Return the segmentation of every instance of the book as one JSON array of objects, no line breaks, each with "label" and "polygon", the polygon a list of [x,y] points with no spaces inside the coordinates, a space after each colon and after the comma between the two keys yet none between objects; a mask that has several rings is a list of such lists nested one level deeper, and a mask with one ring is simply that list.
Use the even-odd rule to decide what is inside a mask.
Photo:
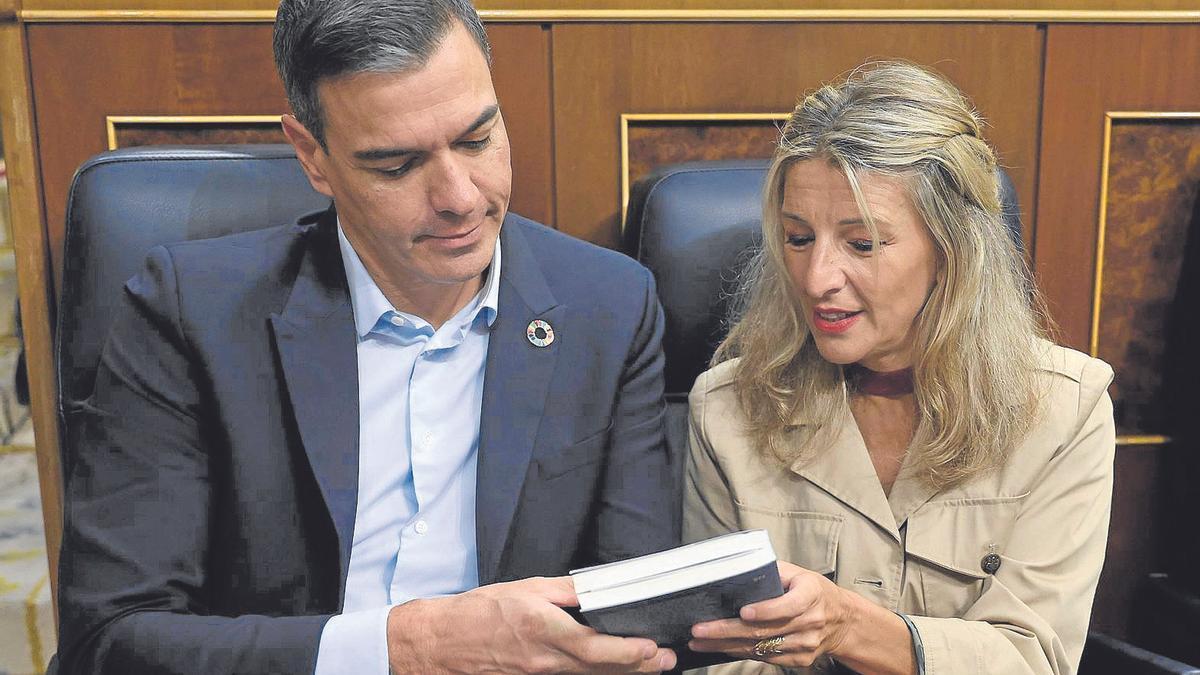
[{"label": "book", "polygon": [[736,617],[743,606],[781,595],[783,591],[772,546],[765,530],[749,530],[728,534],[661,552],[570,572],[580,604],[580,615],[583,622],[600,632],[621,636],[647,637],[662,646],[680,648],[688,642],[692,625],[704,621]]}]

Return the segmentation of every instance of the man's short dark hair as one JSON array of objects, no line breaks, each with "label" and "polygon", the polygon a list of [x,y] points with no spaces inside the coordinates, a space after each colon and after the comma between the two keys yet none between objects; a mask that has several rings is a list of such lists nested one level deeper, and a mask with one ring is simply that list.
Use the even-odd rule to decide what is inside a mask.
[{"label": "man's short dark hair", "polygon": [[325,148],[325,134],[317,86],[321,79],[363,72],[401,72],[422,67],[432,55],[455,21],[461,23],[472,36],[485,56],[490,60],[490,46],[480,19],[470,0],[282,0],[278,8],[273,40],[275,61],[294,115]]}]

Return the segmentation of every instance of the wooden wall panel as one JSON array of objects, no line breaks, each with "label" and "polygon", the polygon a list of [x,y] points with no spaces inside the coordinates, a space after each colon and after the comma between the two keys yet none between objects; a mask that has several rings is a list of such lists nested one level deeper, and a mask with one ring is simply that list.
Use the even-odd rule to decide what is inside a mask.
[{"label": "wooden wall panel", "polygon": [[555,164],[558,190],[557,223],[562,230],[605,245],[616,245],[619,232],[619,115],[625,113],[790,112],[800,94],[871,58],[903,58],[936,66],[963,87],[992,124],[990,136],[1012,174],[1027,214],[1034,202],[1042,40],[1040,28],[1030,25],[782,23],[758,24],[573,24],[554,27]]},{"label": "wooden wall panel", "polygon": [[[270,24],[39,24],[28,26],[47,221],[54,275],[60,274],[66,200],[71,176],[82,160],[107,148],[105,117],[111,115],[262,115],[286,113],[287,105],[272,62]],[[513,209],[536,219],[552,217],[552,178],[550,166],[549,40],[547,30],[537,25],[490,26],[494,49],[495,79],[513,145],[514,185]]]},{"label": "wooden wall panel", "polygon": [[489,25],[488,30],[493,49],[493,78],[512,148],[513,188],[510,206],[512,211],[549,225],[554,225],[553,125],[550,83],[550,28],[539,25]]},{"label": "wooden wall panel", "polygon": [[1091,628],[1122,639],[1129,635],[1131,612],[1136,597],[1150,572],[1157,571],[1158,540],[1170,527],[1155,521],[1163,482],[1164,458],[1161,446],[1123,446],[1118,448],[1115,462],[1114,492],[1106,559],[1094,602]]},{"label": "wooden wall panel", "polygon": [[1035,261],[1041,287],[1046,294],[1066,344],[1087,351],[1092,311],[1095,251],[1097,239],[1104,124],[1106,111],[1200,111],[1200,25],[1172,26],[1138,25],[1056,25],[1048,27],[1041,146],[1041,178],[1037,204],[1037,231]]},{"label": "wooden wall panel", "polygon": [[67,193],[73,172],[86,158],[107,148],[106,115],[255,115],[282,114],[288,107],[272,66],[270,25],[29,25],[28,30],[39,133],[46,215],[55,279],[59,279]]},{"label": "wooden wall panel", "polygon": [[[1088,351],[1093,306],[1095,258],[1098,235],[1105,113],[1125,111],[1200,112],[1200,25],[1163,26],[1147,25],[1051,25],[1047,29],[1037,221],[1035,267],[1065,344]],[[1155,521],[1149,499],[1160,490],[1163,453],[1159,446],[1118,446],[1109,551],[1094,614],[1095,626],[1122,637],[1127,629],[1131,596],[1154,566],[1154,542],[1165,528]],[[1108,325],[1102,320],[1099,326],[1102,345]]]}]

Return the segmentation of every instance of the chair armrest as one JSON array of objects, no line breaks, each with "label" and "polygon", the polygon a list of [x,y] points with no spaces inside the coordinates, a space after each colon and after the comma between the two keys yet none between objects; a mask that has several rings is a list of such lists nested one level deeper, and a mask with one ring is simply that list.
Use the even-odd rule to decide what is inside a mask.
[{"label": "chair armrest", "polygon": [[1094,631],[1090,631],[1084,651],[1078,675],[1200,675],[1200,668],[1192,666],[1135,646],[1113,637]]}]

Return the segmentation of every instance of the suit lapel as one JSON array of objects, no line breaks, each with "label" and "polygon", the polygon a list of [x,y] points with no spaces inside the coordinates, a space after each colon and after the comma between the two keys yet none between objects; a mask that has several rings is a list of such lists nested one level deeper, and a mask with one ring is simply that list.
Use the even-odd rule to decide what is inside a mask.
[{"label": "suit lapel", "polygon": [[[554,372],[561,341],[571,337],[562,331],[567,307],[558,305],[516,223],[510,218],[500,232],[503,253],[497,317],[492,327],[485,370],[477,474],[476,520],[480,584],[496,582],[504,549],[527,471],[550,382]],[[527,325],[535,319],[546,321],[556,330],[556,340],[547,347],[536,347],[526,338]]]},{"label": "suit lapel", "polygon": [[271,325],[300,439],[338,536],[342,594],[349,561],[357,499],[359,421],[356,336],[350,302],[336,234],[336,220],[331,208],[308,235],[309,242],[290,296],[282,312],[271,316]]}]

